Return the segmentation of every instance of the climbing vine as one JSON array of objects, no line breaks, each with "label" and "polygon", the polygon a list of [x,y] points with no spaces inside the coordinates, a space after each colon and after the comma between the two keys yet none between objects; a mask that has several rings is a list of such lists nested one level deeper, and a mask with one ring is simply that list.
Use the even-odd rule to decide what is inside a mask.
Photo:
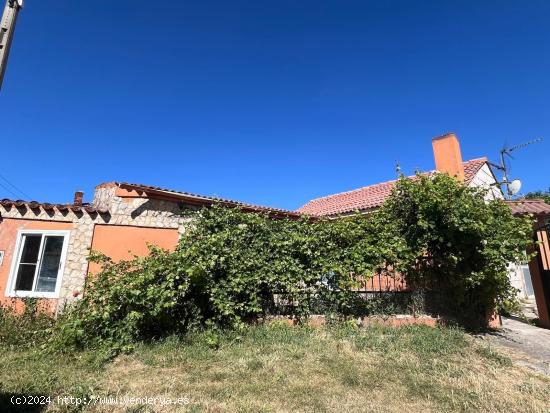
[{"label": "climbing vine", "polygon": [[529,218],[515,218],[503,201],[486,201],[482,190],[467,188],[445,174],[430,176],[419,175],[413,179],[399,178],[392,195],[378,211],[367,214],[356,214],[338,219],[274,218],[268,213],[254,213],[218,206],[185,212],[190,217],[176,251],[170,252],[152,248],[150,256],[114,264],[106,257],[96,255],[91,258],[103,265],[103,271],[90,279],[83,298],[65,312],[58,326],[57,342],[64,345],[81,346],[101,341],[126,345],[137,340],[155,338],[166,334],[181,333],[194,326],[236,327],[274,312],[282,302],[294,317],[302,319],[321,307],[339,316],[353,314],[358,297],[354,291],[361,280],[383,270],[403,273],[412,288],[438,290],[443,296],[449,313],[462,314],[467,307],[481,319],[499,303],[514,295],[507,276],[508,263],[526,259],[525,251],[531,240],[531,223]]},{"label": "climbing vine", "polygon": [[379,219],[392,222],[396,232],[392,235],[404,242],[406,253],[397,255],[395,260],[388,260],[404,272],[412,285],[432,286],[439,291],[447,311],[453,314],[471,318],[484,317],[499,304],[514,299],[516,293],[509,280],[509,264],[527,260],[526,249],[532,242],[532,217],[514,217],[508,205],[503,200],[493,200],[489,202],[485,199],[486,191],[479,188],[469,188],[458,183],[447,175],[437,174],[432,176],[419,175],[414,179],[400,179],[393,194],[379,212]]}]

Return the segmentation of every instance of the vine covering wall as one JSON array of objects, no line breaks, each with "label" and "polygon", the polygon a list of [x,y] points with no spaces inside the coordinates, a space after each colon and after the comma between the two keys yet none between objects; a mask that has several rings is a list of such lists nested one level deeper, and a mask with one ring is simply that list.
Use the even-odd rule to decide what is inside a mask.
[{"label": "vine covering wall", "polygon": [[437,290],[445,305],[445,310],[459,319],[483,321],[488,311],[515,295],[507,274],[507,263],[525,259],[526,248],[531,242],[531,219],[513,217],[509,207],[501,201],[486,202],[482,191],[465,187],[448,175],[438,174],[430,177],[420,175],[413,179],[400,178],[392,195],[380,210],[366,215],[358,214],[337,220],[289,219],[274,219],[267,214],[243,212],[237,209],[218,206],[187,212],[185,234],[174,252],[153,249],[151,256],[114,264],[106,257],[94,256],[103,266],[103,271],[88,283],[84,297],[63,315],[58,328],[64,344],[83,345],[98,341],[125,343],[184,331],[195,326],[237,327],[274,311],[282,301],[295,318],[302,319],[320,308],[339,318],[373,310],[372,303],[366,303],[355,291],[361,279],[388,270],[405,274],[408,284],[422,292]]}]

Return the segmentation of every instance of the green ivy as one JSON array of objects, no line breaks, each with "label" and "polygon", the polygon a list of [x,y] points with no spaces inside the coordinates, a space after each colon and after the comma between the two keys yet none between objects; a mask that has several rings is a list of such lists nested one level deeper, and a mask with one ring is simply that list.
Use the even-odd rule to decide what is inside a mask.
[{"label": "green ivy", "polygon": [[459,318],[475,323],[501,303],[515,299],[516,290],[510,285],[508,274],[508,264],[525,261],[527,257],[525,251],[532,243],[532,217],[514,217],[508,205],[502,200],[485,201],[486,190],[479,188],[470,188],[460,184],[455,179],[443,174],[436,174],[431,176],[419,175],[412,179],[400,178],[394,194],[379,212],[379,219],[392,222],[392,227],[395,232],[392,236],[403,241],[405,249],[387,262],[404,272],[412,286],[431,286],[441,292],[444,309]]},{"label": "green ivy", "polygon": [[89,275],[83,298],[65,310],[60,317],[50,344],[57,349],[63,349],[69,347],[90,347],[107,344],[121,351],[130,350],[133,342],[185,331],[188,325],[193,322],[193,304],[186,299],[189,281],[184,268],[179,265],[173,254],[155,247],[150,247],[150,255],[146,257],[137,257],[133,260],[114,263],[106,256],[95,253],[91,255],[90,261],[102,264],[102,270],[98,275]]},{"label": "green ivy", "polygon": [[197,304],[203,319],[218,325],[238,325],[269,313],[275,304],[275,297],[282,302],[292,303],[291,313],[298,318],[306,316],[310,313],[312,298],[322,297],[341,311],[345,306],[351,290],[356,284],[355,274],[373,272],[374,266],[357,256],[355,248],[365,230],[359,227],[365,223],[365,219],[344,222],[332,221],[312,221],[307,218],[296,220],[271,218],[268,214],[246,213],[239,210],[214,206],[194,214],[174,255],[189,277],[191,295]]},{"label": "green ivy", "polygon": [[101,263],[103,270],[90,278],[83,297],[62,315],[52,342],[60,348],[108,343],[119,351],[129,349],[134,342],[174,334],[182,334],[192,327],[234,328],[281,310],[299,320],[319,310],[337,317],[372,311],[384,313],[409,306],[416,312],[424,298],[418,295],[412,303],[389,303],[387,297],[367,303],[354,292],[360,280],[382,271],[395,271],[406,275],[407,283],[418,291],[437,292],[444,306],[438,309],[460,318],[480,321],[499,304],[513,298],[515,293],[508,280],[507,263],[525,260],[525,250],[532,241],[531,218],[516,218],[503,201],[485,202],[483,190],[469,189],[446,175],[438,174],[430,177],[419,175],[413,179],[400,178],[392,195],[378,211],[367,214],[357,214],[339,219],[275,218],[268,213],[252,213],[217,205],[197,211],[188,211],[185,231],[175,251],[169,252],[152,247],[149,257],[114,263],[104,256],[92,255],[92,260]]}]

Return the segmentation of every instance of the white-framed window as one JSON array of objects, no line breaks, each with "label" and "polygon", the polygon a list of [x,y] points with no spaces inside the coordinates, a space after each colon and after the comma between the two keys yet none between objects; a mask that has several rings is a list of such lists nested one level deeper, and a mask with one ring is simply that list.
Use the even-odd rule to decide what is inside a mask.
[{"label": "white-framed window", "polygon": [[7,296],[14,297],[29,297],[58,298],[67,250],[70,231],[40,230],[19,230],[7,287]]}]

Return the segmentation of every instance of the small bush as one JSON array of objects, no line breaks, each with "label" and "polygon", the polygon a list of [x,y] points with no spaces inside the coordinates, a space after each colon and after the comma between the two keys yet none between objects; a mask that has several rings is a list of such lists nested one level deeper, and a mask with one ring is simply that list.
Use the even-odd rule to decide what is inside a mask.
[{"label": "small bush", "polygon": [[51,343],[54,348],[62,349],[100,346],[106,344],[118,351],[128,351],[134,342],[185,332],[194,321],[193,303],[189,301],[187,295],[189,284],[185,271],[168,251],[152,247],[148,257],[114,263],[105,256],[94,254],[90,260],[102,264],[102,272],[90,278],[83,298],[67,308],[57,323]]},{"label": "small bush", "polygon": [[517,298],[513,297],[502,301],[499,305],[499,313],[505,316],[518,315],[522,314],[522,306]]},{"label": "small bush", "polygon": [[25,348],[38,347],[45,343],[50,335],[55,321],[52,316],[48,314],[47,309],[43,307],[37,299],[24,298],[23,300],[23,310],[20,314],[15,311],[15,302],[10,305],[0,306],[0,343],[6,346],[20,349]]}]

